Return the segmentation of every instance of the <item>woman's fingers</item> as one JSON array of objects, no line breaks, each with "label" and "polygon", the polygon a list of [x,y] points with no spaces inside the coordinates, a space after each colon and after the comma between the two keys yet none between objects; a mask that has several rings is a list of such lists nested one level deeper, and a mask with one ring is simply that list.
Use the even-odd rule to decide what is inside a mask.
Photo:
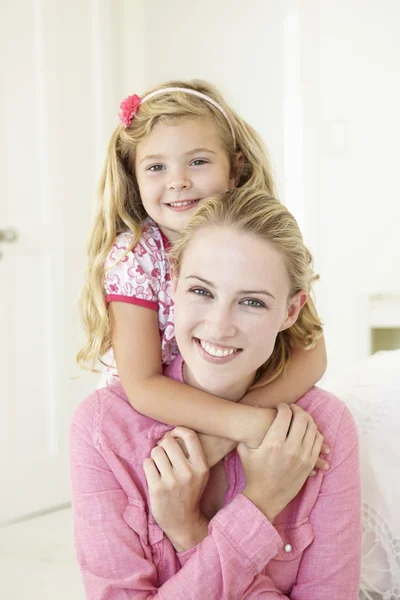
[{"label": "woman's fingers", "polygon": [[160,482],[160,474],[155,465],[154,461],[150,458],[146,458],[143,463],[143,467],[147,482],[149,489],[153,489],[156,484]]},{"label": "woman's fingers", "polygon": [[170,432],[171,437],[175,438],[183,442],[186,449],[188,461],[194,466],[199,467],[208,466],[206,456],[202,445],[196,432],[188,428],[179,426]]},{"label": "woman's fingers", "polygon": [[312,422],[312,420],[308,413],[303,410],[299,407],[294,404],[290,406],[290,408],[293,414],[293,417],[287,438],[288,443],[292,446],[296,447],[301,445],[307,432],[310,422],[310,418]]},{"label": "woman's fingers", "polygon": [[163,447],[157,446],[152,449],[151,454],[151,458],[158,470],[161,476],[165,480],[171,479],[172,474],[172,465]]},{"label": "woman's fingers", "polygon": [[266,441],[275,445],[284,444],[288,434],[290,428],[293,415],[291,408],[285,404],[279,404],[277,407],[277,415],[274,420],[265,437],[261,445]]},{"label": "woman's fingers", "polygon": [[181,446],[178,442],[178,439],[176,439],[168,433],[167,433],[162,440],[158,446],[159,447],[163,448],[174,470],[189,470],[188,460]]}]

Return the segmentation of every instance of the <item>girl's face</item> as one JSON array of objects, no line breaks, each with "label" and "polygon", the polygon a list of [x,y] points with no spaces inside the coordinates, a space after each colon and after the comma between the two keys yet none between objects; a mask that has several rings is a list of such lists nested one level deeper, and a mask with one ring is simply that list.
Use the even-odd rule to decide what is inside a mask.
[{"label": "girl's face", "polygon": [[197,118],[186,119],[174,125],[156,124],[148,138],[138,145],[135,160],[135,171],[144,208],[149,216],[156,222],[167,237],[173,242],[178,237],[180,232],[188,222],[199,201],[215,194],[223,193],[235,187],[235,182],[231,172],[228,156],[221,144],[216,128],[211,119]]},{"label": "girl's face", "polygon": [[172,271],[175,308],[175,333],[177,342],[185,363],[185,382],[226,399],[239,400],[254,381],[256,371],[271,355],[278,332],[293,325],[306,298],[305,292],[300,292],[289,301],[289,281],[282,255],[273,245],[259,238],[227,226],[203,228],[197,232],[185,250],[178,278]]}]

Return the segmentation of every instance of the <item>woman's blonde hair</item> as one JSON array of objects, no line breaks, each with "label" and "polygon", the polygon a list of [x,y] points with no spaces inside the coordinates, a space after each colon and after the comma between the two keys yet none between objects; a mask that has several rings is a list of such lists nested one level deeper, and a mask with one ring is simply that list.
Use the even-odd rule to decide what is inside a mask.
[{"label": "woman's blonde hair", "polygon": [[[213,86],[203,81],[169,81],[145,94],[164,87],[180,87],[192,89],[207,95],[221,105],[234,129],[236,141],[234,145],[229,124],[221,112],[210,103],[195,96],[179,92],[168,92],[158,95],[142,104],[128,128],[119,125],[112,135],[100,181],[98,193],[99,201],[88,243],[88,262],[84,285],[80,300],[82,322],[86,335],[86,342],[77,355],[78,366],[92,370],[111,346],[110,324],[105,300],[104,279],[104,264],[116,237],[125,230],[133,233],[131,250],[140,238],[144,221],[147,216],[141,200],[134,169],[135,153],[138,144],[147,138],[156,123],[173,124],[182,119],[202,117],[212,119],[215,124],[223,146],[229,157],[232,172],[237,176],[238,187],[254,186],[271,195],[275,195],[274,179],[267,152],[260,138],[253,128],[240,118]],[[240,172],[234,171],[239,153]]]},{"label": "woman's blonde hair", "polygon": [[264,385],[283,375],[291,357],[295,344],[310,349],[314,347],[318,338],[322,335],[322,325],[310,296],[312,283],[317,277],[313,272],[312,257],[305,245],[300,230],[294,217],[278,200],[268,195],[265,191],[248,188],[242,188],[229,191],[222,195],[211,197],[199,206],[170,252],[171,263],[178,275],[184,256],[185,250],[195,234],[201,229],[207,227],[231,227],[258,237],[274,245],[283,257],[290,283],[289,301],[299,291],[304,290],[307,294],[307,301],[302,308],[296,321],[291,327],[278,333],[272,354],[266,363],[257,370],[254,385]]}]

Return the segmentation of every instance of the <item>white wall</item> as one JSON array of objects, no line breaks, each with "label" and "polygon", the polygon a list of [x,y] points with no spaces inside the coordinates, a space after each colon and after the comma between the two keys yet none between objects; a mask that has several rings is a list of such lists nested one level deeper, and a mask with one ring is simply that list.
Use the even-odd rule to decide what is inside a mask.
[{"label": "white wall", "polygon": [[125,59],[130,61],[124,79],[126,93],[143,93],[147,88],[170,78],[205,78],[217,84],[239,112],[260,132],[272,154],[282,198],[297,217],[315,257],[316,266],[322,277],[316,288],[318,305],[326,326],[330,373],[356,361],[369,353],[369,333],[367,321],[368,294],[378,291],[400,290],[399,247],[397,240],[400,214],[398,164],[400,129],[400,84],[398,74],[400,51],[400,3],[395,0],[334,0],[283,1],[257,0],[245,4],[236,0],[205,0],[201,2],[148,0],[124,3]]},{"label": "white wall", "polygon": [[400,247],[398,240],[400,217],[400,183],[398,172],[400,153],[400,81],[399,77],[400,41],[398,34],[400,19],[400,4],[395,0],[363,2],[359,0],[337,0],[333,3],[314,0],[301,10],[302,32],[303,101],[308,110],[305,121],[306,185],[309,218],[319,230],[313,249],[322,278],[318,291],[319,306],[325,320],[331,371],[350,364],[369,353],[368,296],[374,292],[400,291]]}]

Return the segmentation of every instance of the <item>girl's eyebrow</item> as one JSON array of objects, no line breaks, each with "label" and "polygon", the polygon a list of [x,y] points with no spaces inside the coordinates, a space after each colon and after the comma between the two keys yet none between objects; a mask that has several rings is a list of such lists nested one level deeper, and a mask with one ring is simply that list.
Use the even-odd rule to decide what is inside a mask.
[{"label": "girl's eyebrow", "polygon": [[[138,164],[142,164],[144,161],[151,160],[160,160],[165,159],[167,155],[161,154],[151,154],[153,155],[148,155],[141,159],[140,163]],[[200,152],[204,152],[216,155],[216,152],[210,149],[206,148],[196,148],[185,153],[184,156],[188,156],[192,154],[195,154]]]},{"label": "girl's eyebrow", "polygon": [[[265,295],[270,297],[275,300],[276,300],[275,296],[271,293],[269,291],[263,290],[240,290],[236,293],[239,295],[243,295],[241,294],[247,295],[256,294]],[[186,279],[194,278],[202,282],[209,286],[215,288],[215,285],[211,282],[196,275],[190,275],[185,278]]]},{"label": "girl's eyebrow", "polygon": [[201,152],[205,152],[210,153],[215,155],[216,153],[216,152],[208,148],[202,147],[198,148],[196,148],[185,153],[186,156],[192,154]]}]

